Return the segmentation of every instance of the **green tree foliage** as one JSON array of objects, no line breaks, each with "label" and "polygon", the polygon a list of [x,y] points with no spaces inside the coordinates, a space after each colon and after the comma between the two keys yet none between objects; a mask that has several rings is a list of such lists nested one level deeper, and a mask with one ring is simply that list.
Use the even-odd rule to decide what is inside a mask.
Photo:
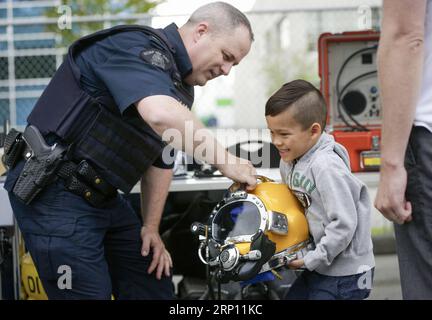
[{"label": "green tree foliage", "polygon": [[[61,0],[61,5],[67,6],[70,8],[72,16],[72,29],[67,28],[63,29],[59,28],[58,24],[51,24],[47,25],[47,31],[57,33],[60,40],[58,44],[59,47],[67,46],[80,37],[104,28],[108,26],[103,21],[93,22],[74,22],[73,18],[81,16],[94,16],[107,14],[114,15],[125,15],[125,19],[120,21],[112,21],[113,25],[129,23],[137,23],[133,20],[127,19],[127,14],[144,14],[165,0]],[[64,12],[58,12],[58,7],[54,7],[46,10],[46,16],[52,18],[58,18],[64,14]]]}]

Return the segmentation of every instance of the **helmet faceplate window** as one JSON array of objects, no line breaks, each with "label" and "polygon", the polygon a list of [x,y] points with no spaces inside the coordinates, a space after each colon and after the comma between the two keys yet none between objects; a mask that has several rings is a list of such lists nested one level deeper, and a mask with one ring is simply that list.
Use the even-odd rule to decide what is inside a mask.
[{"label": "helmet faceplate window", "polygon": [[235,201],[237,202],[228,203],[219,210],[213,221],[213,237],[218,241],[223,241],[229,238],[248,235],[254,235],[260,229],[261,217],[260,212],[255,204],[248,201]]}]

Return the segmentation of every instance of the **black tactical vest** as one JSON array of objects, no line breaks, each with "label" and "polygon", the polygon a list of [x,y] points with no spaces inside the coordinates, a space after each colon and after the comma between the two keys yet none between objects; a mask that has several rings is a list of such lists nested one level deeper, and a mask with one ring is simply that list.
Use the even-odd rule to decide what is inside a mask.
[{"label": "black tactical vest", "polygon": [[111,95],[92,97],[81,88],[80,81],[80,70],[75,61],[76,55],[85,47],[112,34],[127,31],[141,31],[158,42],[164,47],[173,67],[171,77],[176,89],[178,100],[190,108],[193,102],[193,91],[184,85],[172,54],[174,50],[163,33],[148,27],[131,25],[129,26],[118,26],[91,34],[78,40],[71,45],[66,58],[55,74],[36,104],[28,119],[28,123],[37,127],[43,135],[54,134],[70,146],[69,158],[74,161],[86,160],[92,164],[99,174],[115,187],[126,193],[130,191],[145,172],[161,154],[166,145],[161,139],[140,116],[136,108],[128,108],[122,116]]}]

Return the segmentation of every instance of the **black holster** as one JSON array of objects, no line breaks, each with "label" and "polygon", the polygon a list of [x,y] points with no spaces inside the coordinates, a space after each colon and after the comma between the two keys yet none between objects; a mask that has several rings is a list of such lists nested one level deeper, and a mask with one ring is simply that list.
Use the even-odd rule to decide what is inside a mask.
[{"label": "black holster", "polygon": [[27,159],[22,171],[12,191],[15,196],[26,204],[30,204],[34,198],[38,195],[43,188],[54,181],[57,177],[57,171],[64,160],[64,156],[67,148],[59,144],[52,146],[47,145],[44,139],[35,126],[28,126],[23,135],[23,139],[26,144],[29,151]]}]

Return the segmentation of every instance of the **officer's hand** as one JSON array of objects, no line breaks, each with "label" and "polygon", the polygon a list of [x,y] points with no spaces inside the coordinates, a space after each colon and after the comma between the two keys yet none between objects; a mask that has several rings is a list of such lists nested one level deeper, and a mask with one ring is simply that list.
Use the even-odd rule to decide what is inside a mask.
[{"label": "officer's hand", "polygon": [[257,182],[256,175],[256,170],[253,166],[250,161],[244,164],[245,160],[236,157],[231,155],[228,159],[227,163],[221,164],[217,166],[221,173],[225,176],[237,182],[246,183],[247,185],[247,190],[253,190],[256,186]]},{"label": "officer's hand", "polygon": [[389,168],[384,165],[381,168],[379,185],[374,205],[388,220],[401,224],[412,220],[412,208],[410,202],[406,201],[405,196],[407,181],[407,173],[404,167],[402,166],[395,168]]},{"label": "officer's hand", "polygon": [[152,261],[149,267],[148,272],[150,275],[157,267],[156,274],[156,278],[160,280],[164,271],[165,276],[170,276],[170,269],[173,266],[170,254],[166,249],[160,237],[159,232],[157,227],[143,226],[141,230],[142,246],[141,253],[143,256],[147,256],[151,249],[153,254]]},{"label": "officer's hand", "polygon": [[288,267],[291,269],[298,269],[304,266],[304,260],[302,259],[297,259],[295,260],[294,260],[288,263]]}]

